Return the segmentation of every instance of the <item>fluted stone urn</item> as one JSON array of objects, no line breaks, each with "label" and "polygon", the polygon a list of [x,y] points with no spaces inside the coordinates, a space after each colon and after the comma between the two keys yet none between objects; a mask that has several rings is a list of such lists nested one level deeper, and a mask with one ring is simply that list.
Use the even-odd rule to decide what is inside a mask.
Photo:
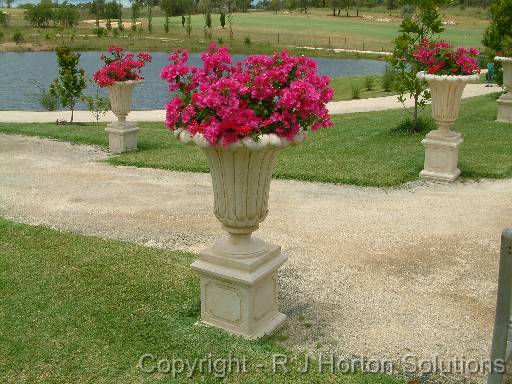
[{"label": "fluted stone urn", "polygon": [[136,86],[142,83],[142,80],[129,80],[127,81],[117,81],[112,86],[108,87],[111,109],[118,119],[118,121],[109,124],[105,130],[109,136],[109,146],[110,152],[115,154],[125,152],[137,150],[137,134],[139,130],[134,122],[130,122],[126,121],[127,116],[131,110],[133,93]]},{"label": "fluted stone urn", "polygon": [[199,133],[193,137],[186,131],[179,129],[174,132],[182,143],[193,143],[199,146],[207,158],[212,179],[214,200],[214,214],[228,235],[200,253],[198,259],[191,266],[201,274],[201,322],[250,339],[255,339],[270,334],[286,320],[286,316],[278,310],[278,296],[277,271],[287,258],[282,252],[279,246],[270,244],[251,235],[267,217],[269,193],[273,168],[279,152],[288,145],[303,142],[304,135],[299,135],[295,141],[291,142],[274,134],[261,135],[258,141],[248,138],[227,146],[211,146]]},{"label": "fluted stone urn", "polygon": [[512,121],[512,57],[505,57],[497,56],[493,59],[497,62],[501,62],[503,70],[503,86],[506,91],[497,101],[498,105],[497,121],[511,123]]},{"label": "fluted stone urn", "polygon": [[461,99],[465,86],[469,83],[475,82],[479,80],[479,75],[436,75],[420,72],[417,77],[426,81],[429,85],[432,98],[432,116],[438,127],[439,128],[428,133],[422,143],[425,148],[425,159],[424,168],[420,174],[421,178],[429,180],[452,182],[458,178],[461,172],[458,166],[458,156],[459,148],[463,141],[462,135],[450,129],[459,116]]}]

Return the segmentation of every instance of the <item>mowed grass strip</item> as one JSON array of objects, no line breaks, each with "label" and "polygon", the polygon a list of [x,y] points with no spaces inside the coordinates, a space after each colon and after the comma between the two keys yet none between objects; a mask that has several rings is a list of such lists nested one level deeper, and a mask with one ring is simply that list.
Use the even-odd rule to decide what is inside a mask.
[{"label": "mowed grass strip", "polygon": [[[279,156],[274,174],[275,178],[382,187],[392,187],[417,179],[423,166],[424,152],[421,141],[425,133],[411,134],[399,134],[390,132],[407,115],[402,109],[380,112],[362,113],[333,116],[335,127],[312,133],[304,145],[286,148]],[[490,178],[496,179],[512,177],[512,152],[509,147],[512,140],[512,130],[510,124],[496,122],[496,102],[494,94],[463,100],[460,116],[453,129],[463,134],[465,141],[461,148],[459,165],[463,177],[471,179]],[[194,146],[185,146],[175,140],[173,134],[160,123],[140,123],[139,151],[110,157],[108,162],[117,165],[158,168],[177,171],[208,172],[207,164],[200,150]],[[94,144],[107,148],[107,137],[103,126],[91,125],[19,124],[0,124],[0,132],[45,137],[81,144]],[[431,113],[428,107],[423,114],[427,116]]]},{"label": "mowed grass strip", "polygon": [[[128,243],[59,232],[40,226],[34,227],[0,219],[0,382],[9,384],[28,383],[93,383],[97,384],[166,383],[172,382],[185,383],[311,383],[315,382],[356,384],[371,383],[392,384],[405,383],[401,379],[387,375],[320,373],[314,364],[308,374],[299,373],[304,357],[280,347],[277,341],[286,337],[286,329],[274,337],[252,342],[231,336],[220,330],[195,325],[200,314],[199,285],[198,277],[189,266],[196,256],[188,253],[152,249]],[[211,355],[212,359],[232,357],[246,360],[247,373],[237,373],[235,369],[224,381],[216,376],[222,374],[222,367],[215,372],[196,372],[190,379],[182,372],[172,381],[172,373],[144,373],[137,367],[140,357],[147,353],[161,359],[203,359]],[[272,354],[285,354],[290,358],[289,373],[272,374]],[[145,369],[149,370],[155,367],[156,361],[148,359]],[[256,368],[261,363],[264,368]]]}]

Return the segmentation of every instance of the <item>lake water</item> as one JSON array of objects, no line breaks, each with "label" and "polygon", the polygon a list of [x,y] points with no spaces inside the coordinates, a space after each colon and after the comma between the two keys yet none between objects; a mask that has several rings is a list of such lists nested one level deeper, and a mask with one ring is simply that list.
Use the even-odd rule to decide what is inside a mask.
[{"label": "lake water", "polygon": [[[33,94],[38,92],[34,82],[45,88],[57,77],[57,66],[54,52],[8,52],[0,54],[0,73],[2,77],[0,84],[0,110],[41,110],[39,103],[33,98]],[[155,52],[151,63],[147,65],[143,72],[145,79],[144,84],[136,89],[134,97],[133,108],[139,110],[162,109],[164,105],[170,98],[166,83],[159,78],[160,69],[168,63],[168,53]],[[383,73],[386,63],[382,61],[357,59],[347,59],[315,58],[319,65],[319,72],[332,77],[357,76]],[[101,52],[82,52],[81,59],[81,65],[89,77],[103,64],[99,59]],[[199,54],[191,54],[188,62],[192,65],[201,65]],[[233,55],[234,61],[239,61],[247,56],[241,55]],[[85,109],[85,105],[78,105],[76,109]]]}]

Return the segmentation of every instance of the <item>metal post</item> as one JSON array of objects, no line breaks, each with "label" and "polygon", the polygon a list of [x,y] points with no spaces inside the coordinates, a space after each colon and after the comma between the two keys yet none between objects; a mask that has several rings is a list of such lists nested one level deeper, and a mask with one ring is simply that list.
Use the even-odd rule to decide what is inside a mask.
[{"label": "metal post", "polygon": [[510,353],[512,340],[511,314],[512,284],[512,227],[503,231],[501,241],[501,250],[499,268],[498,287],[495,324],[491,352],[491,371],[488,377],[487,384],[502,384],[504,375],[503,369],[496,369],[496,363],[506,363],[510,357]]}]

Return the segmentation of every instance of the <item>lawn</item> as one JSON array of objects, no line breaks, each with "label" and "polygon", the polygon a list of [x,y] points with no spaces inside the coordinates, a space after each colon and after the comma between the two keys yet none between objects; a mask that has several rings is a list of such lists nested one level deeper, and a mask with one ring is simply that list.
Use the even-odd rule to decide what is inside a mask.
[{"label": "lawn", "polygon": [[[254,52],[268,53],[280,49],[293,49],[293,47],[310,46],[328,48],[341,48],[378,51],[392,51],[392,41],[398,34],[401,17],[396,10],[391,18],[385,10],[361,10],[360,17],[332,16],[332,9],[309,9],[308,14],[284,11],[277,14],[270,12],[235,13],[233,17],[233,40],[230,39],[228,26],[221,28],[218,14],[212,15],[212,41],[216,42],[220,39],[235,52],[243,53]],[[204,34],[204,17],[200,14],[192,16],[192,36],[189,40],[181,23],[181,17],[171,17],[170,22],[170,31],[166,34],[163,27],[165,17],[159,16],[153,18],[154,31],[150,36],[146,31],[133,33],[128,29],[123,32],[120,37],[97,38],[93,36],[93,26],[83,23],[77,28],[60,31],[54,28],[36,29],[28,26],[20,9],[8,10],[12,14],[11,25],[7,28],[0,29],[4,34],[4,40],[11,40],[14,32],[19,29],[24,35],[26,41],[35,45],[35,50],[39,46],[52,47],[59,44],[65,43],[81,50],[94,50],[103,49],[112,44],[120,44],[134,50],[153,50],[166,51],[177,48],[188,48],[194,51],[204,50],[209,43]],[[471,10],[455,12],[452,8],[442,10],[444,20],[456,21],[457,25],[448,25],[442,37],[458,45],[481,47],[482,34],[489,23],[481,14],[477,14]],[[324,52],[311,52],[310,55],[324,55]],[[125,19],[129,20],[129,11],[125,9]],[[90,15],[83,14],[83,19],[91,19]],[[162,13],[156,7],[155,16]],[[141,22],[146,26],[146,20],[142,17]],[[389,23],[379,20],[390,18]],[[246,38],[250,40],[249,44],[245,42]],[[350,13],[355,16],[355,9]]]},{"label": "lawn", "polygon": [[[425,134],[399,134],[390,132],[406,114],[401,110],[381,112],[363,113],[333,116],[335,127],[312,134],[304,145],[288,148],[280,154],[274,173],[275,178],[385,187],[396,186],[416,179],[423,166],[424,150],[420,142]],[[464,135],[465,142],[461,149],[459,165],[464,178],[472,179],[489,178],[506,178],[512,176],[512,153],[509,146],[512,141],[512,130],[509,123],[496,123],[496,102],[494,96],[483,96],[475,98],[463,100],[460,117],[453,128]],[[173,135],[159,123],[140,123],[139,151],[110,157],[109,162],[118,165],[159,168],[179,171],[208,172],[206,160],[195,146],[184,146],[175,140]],[[52,124],[12,124],[2,123],[0,127],[0,132],[44,137],[84,144],[94,144],[107,148],[107,138],[102,126],[88,125],[78,125],[64,126]],[[426,116],[430,113],[427,107]]]},{"label": "lawn", "polygon": [[[14,223],[0,218],[0,340],[0,381],[7,384],[22,383],[156,383],[171,382],[171,373],[142,373],[137,366],[140,358],[145,353],[166,359],[184,359],[207,358],[210,353],[213,359],[232,357],[246,360],[247,372],[229,374],[225,383],[311,383],[315,382],[356,384],[371,383],[391,384],[402,383],[401,379],[384,375],[319,373],[315,366],[307,375],[297,372],[301,356],[279,347],[279,340],[287,337],[285,329],[275,336],[255,342],[249,342],[212,328],[195,326],[200,310],[198,276],[188,267],[195,256],[191,254],[153,249],[127,243],[58,232],[41,226],[36,227]],[[297,358],[297,362],[289,364],[290,372],[272,375],[272,354],[286,354],[290,359]],[[178,375],[176,382],[191,383],[217,383],[223,381],[214,374],[205,374],[203,378],[197,373],[191,378],[186,378],[184,374]],[[145,368],[152,368],[154,364],[148,363]]]}]

